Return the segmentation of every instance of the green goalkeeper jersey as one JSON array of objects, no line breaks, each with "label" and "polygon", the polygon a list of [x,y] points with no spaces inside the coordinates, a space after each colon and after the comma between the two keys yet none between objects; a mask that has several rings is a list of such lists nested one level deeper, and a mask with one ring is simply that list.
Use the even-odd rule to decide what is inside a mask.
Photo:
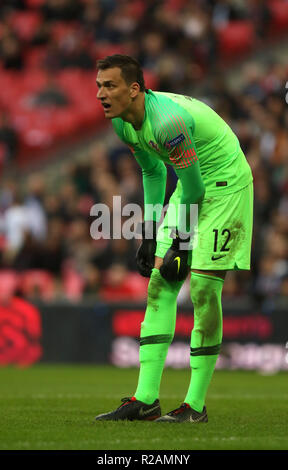
[{"label": "green goalkeeper jersey", "polygon": [[[145,113],[141,129],[135,129],[132,124],[119,118],[111,119],[115,131],[121,140],[129,146],[142,169],[145,205],[150,204],[164,204],[167,172],[166,165],[172,165],[182,185],[182,196],[181,203],[186,205],[188,214],[190,204],[199,203],[203,197],[207,198],[235,192],[248,185],[252,180],[251,170],[241,149],[238,139],[226,122],[212,109],[204,103],[191,97],[170,93],[145,91]],[[150,218],[144,213],[145,220]]]}]

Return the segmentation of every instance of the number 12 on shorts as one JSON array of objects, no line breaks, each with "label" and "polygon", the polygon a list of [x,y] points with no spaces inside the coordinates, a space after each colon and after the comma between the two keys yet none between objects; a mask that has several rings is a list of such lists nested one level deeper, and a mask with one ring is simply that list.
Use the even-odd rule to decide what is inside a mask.
[{"label": "number 12 on shorts", "polygon": [[[217,229],[213,229],[214,235],[214,252],[227,252],[231,249],[227,247],[227,246],[231,236],[231,234],[230,230],[226,228],[227,229],[223,229],[221,233],[221,241],[222,247],[221,245],[219,250],[219,230]],[[224,244],[222,238],[222,236],[224,239]]]}]

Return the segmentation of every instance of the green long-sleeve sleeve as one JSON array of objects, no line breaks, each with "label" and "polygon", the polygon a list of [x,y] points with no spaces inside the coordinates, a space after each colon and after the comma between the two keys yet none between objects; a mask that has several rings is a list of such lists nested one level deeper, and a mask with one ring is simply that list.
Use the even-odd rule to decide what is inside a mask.
[{"label": "green long-sleeve sleeve", "polygon": [[[147,221],[152,220],[157,222],[160,220],[162,212],[161,207],[163,207],[166,189],[167,171],[166,167],[163,161],[160,159],[150,155],[149,151],[143,150],[137,141],[137,137],[136,132],[130,124],[126,123],[121,119],[116,118],[112,120],[113,128],[121,140],[121,141],[127,144],[141,168],[144,194],[144,220]],[[153,211],[151,206],[158,206],[158,210]],[[131,133],[127,133],[127,129]]]},{"label": "green long-sleeve sleeve", "polygon": [[180,203],[185,210],[180,210],[179,214],[178,223],[178,230],[181,232],[187,232],[193,229],[192,225],[197,221],[193,220],[193,216],[195,215],[195,211],[191,211],[191,205],[198,204],[202,201],[205,193],[205,186],[201,175],[199,163],[197,162],[196,164],[180,169],[174,168],[175,172],[180,180],[183,188],[181,199]]},{"label": "green long-sleeve sleeve", "polygon": [[181,114],[167,114],[164,119],[155,123],[155,132],[157,139],[157,143],[168,153],[169,162],[173,167],[176,174],[180,180],[182,185],[182,193],[177,227],[180,232],[184,233],[194,229],[190,226],[192,222],[192,217],[195,211],[191,210],[191,206],[199,203],[203,199],[205,192],[205,187],[200,168],[200,164],[197,153],[197,149],[193,134],[195,128],[195,124],[192,117],[187,117],[184,111],[182,113],[186,120],[186,124]]},{"label": "green long-sleeve sleeve", "polygon": [[[142,170],[142,174],[144,194],[144,221],[153,220],[157,222],[160,220],[162,211],[161,209],[164,203],[166,189],[167,171],[165,164],[161,161],[154,158],[150,157],[148,153],[137,151],[134,155]],[[158,204],[158,211],[156,207]],[[153,205],[155,209],[153,212]]]}]

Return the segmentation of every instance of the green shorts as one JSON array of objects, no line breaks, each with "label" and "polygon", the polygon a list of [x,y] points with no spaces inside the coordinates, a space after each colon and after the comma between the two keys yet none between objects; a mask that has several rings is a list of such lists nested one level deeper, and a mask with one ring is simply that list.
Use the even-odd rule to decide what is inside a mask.
[{"label": "green shorts", "polygon": [[[192,248],[189,255],[189,262],[191,269],[204,270],[249,270],[250,266],[253,220],[253,183],[250,184],[237,192],[230,194],[206,198],[202,201],[198,208],[198,228],[196,229]],[[169,206],[163,221],[159,228],[157,236],[157,246],[155,256],[163,258],[172,243],[171,235],[171,229],[177,225],[177,207],[180,203],[182,188],[178,183],[176,188],[169,201]],[[171,213],[171,207],[175,209]]]}]

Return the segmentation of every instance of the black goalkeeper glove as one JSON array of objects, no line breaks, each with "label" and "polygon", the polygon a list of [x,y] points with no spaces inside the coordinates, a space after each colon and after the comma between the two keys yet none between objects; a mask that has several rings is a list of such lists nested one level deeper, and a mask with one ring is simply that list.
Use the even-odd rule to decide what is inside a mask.
[{"label": "black goalkeeper glove", "polygon": [[143,239],[141,244],[137,251],[136,256],[136,262],[138,270],[141,275],[145,277],[150,277],[154,265],[156,246],[156,237],[157,229],[156,222],[146,221],[141,224],[141,231]]},{"label": "black goalkeeper glove", "polygon": [[169,281],[182,281],[186,278],[189,271],[188,261],[189,247],[190,236],[185,235],[180,232],[176,229],[172,231],[174,234],[174,238],[171,246],[166,253],[164,257],[162,266],[160,268],[160,273],[165,280]]}]

